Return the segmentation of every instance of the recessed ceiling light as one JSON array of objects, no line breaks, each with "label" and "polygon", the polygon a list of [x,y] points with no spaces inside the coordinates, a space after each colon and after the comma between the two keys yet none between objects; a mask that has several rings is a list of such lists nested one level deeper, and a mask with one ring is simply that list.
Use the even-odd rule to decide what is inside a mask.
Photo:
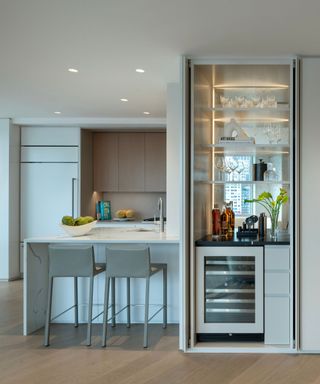
[{"label": "recessed ceiling light", "polygon": [[148,115],[150,115],[150,112],[145,111],[144,113],[143,111],[143,114]]},{"label": "recessed ceiling light", "polygon": [[78,69],[72,68],[68,68],[68,71],[74,73],[78,73],[79,72]]},{"label": "recessed ceiling light", "polygon": [[135,70],[137,71],[136,72],[140,73],[144,73],[146,71],[143,69],[139,68]]},{"label": "recessed ceiling light", "polygon": [[54,114],[61,114],[61,112],[59,111],[55,111]]},{"label": "recessed ceiling light", "polygon": [[128,99],[124,98],[119,99],[123,102],[128,102]]}]

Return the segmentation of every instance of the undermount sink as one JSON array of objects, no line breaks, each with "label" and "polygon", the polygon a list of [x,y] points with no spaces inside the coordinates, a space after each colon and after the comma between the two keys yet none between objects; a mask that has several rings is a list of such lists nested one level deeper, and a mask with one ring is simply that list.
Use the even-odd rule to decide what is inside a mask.
[{"label": "undermount sink", "polygon": [[153,232],[155,231],[151,229],[139,228],[134,228],[130,229],[132,228],[128,229],[127,228],[126,232]]}]

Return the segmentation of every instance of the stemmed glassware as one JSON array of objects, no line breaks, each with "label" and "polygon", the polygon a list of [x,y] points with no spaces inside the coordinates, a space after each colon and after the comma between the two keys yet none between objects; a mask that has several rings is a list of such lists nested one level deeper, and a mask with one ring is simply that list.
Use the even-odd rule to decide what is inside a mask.
[{"label": "stemmed glassware", "polygon": [[[246,168],[246,166],[244,162],[236,159],[232,157],[231,158],[227,156],[226,158],[222,157],[223,156],[218,156],[215,160],[215,166],[219,173],[217,177],[218,182],[219,181],[231,181],[240,180],[241,178],[241,174]],[[235,172],[237,172],[238,176],[235,176]]]},{"label": "stemmed glassware", "polygon": [[227,182],[227,180],[230,181],[231,179],[231,175],[232,171],[227,161],[225,161],[225,166],[223,172],[224,170],[225,175],[229,175],[228,176],[226,179]]},{"label": "stemmed glassware", "polygon": [[240,182],[241,177],[241,173],[245,170],[245,166],[244,166],[243,162],[239,161],[238,164],[238,168],[237,166],[236,171],[238,174],[238,179]]},{"label": "stemmed glassware", "polygon": [[225,173],[225,162],[224,158],[220,157],[217,157],[215,163],[215,165],[217,169],[219,172],[219,180],[222,181],[223,177],[222,178],[224,171]]},{"label": "stemmed glassware", "polygon": [[267,136],[269,143],[270,144],[279,144],[281,141],[282,140],[281,135],[281,129],[279,125],[279,124],[270,123],[266,123],[263,131],[266,136]]},{"label": "stemmed glassware", "polygon": [[230,181],[234,180],[234,172],[237,168],[238,166],[238,162],[234,159],[229,159],[227,163],[227,165],[231,172],[230,173]]}]

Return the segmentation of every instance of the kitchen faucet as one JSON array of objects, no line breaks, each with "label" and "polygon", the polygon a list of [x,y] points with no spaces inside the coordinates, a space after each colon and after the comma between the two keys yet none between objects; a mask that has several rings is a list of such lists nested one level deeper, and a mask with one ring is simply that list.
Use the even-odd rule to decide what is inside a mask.
[{"label": "kitchen faucet", "polygon": [[160,232],[164,232],[164,226],[163,209],[163,202],[161,196],[158,201],[159,216],[160,224]]}]

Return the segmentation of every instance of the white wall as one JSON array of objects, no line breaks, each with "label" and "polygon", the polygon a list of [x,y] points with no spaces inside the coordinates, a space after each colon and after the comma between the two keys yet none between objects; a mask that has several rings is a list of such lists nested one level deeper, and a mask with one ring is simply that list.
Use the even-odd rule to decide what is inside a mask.
[{"label": "white wall", "polygon": [[0,279],[6,280],[16,278],[20,276],[19,263],[19,161],[20,131],[19,127],[12,125],[10,119],[0,119],[0,153],[1,175],[0,202],[0,215],[2,224],[0,234]]},{"label": "white wall", "polygon": [[181,134],[182,117],[181,102],[181,86],[177,83],[170,83],[167,87],[167,157],[167,179],[166,183],[167,187],[167,207],[166,212],[167,222],[167,226],[166,230],[168,234],[179,236],[180,232],[181,199],[180,193],[181,181],[181,143],[182,139]]}]

